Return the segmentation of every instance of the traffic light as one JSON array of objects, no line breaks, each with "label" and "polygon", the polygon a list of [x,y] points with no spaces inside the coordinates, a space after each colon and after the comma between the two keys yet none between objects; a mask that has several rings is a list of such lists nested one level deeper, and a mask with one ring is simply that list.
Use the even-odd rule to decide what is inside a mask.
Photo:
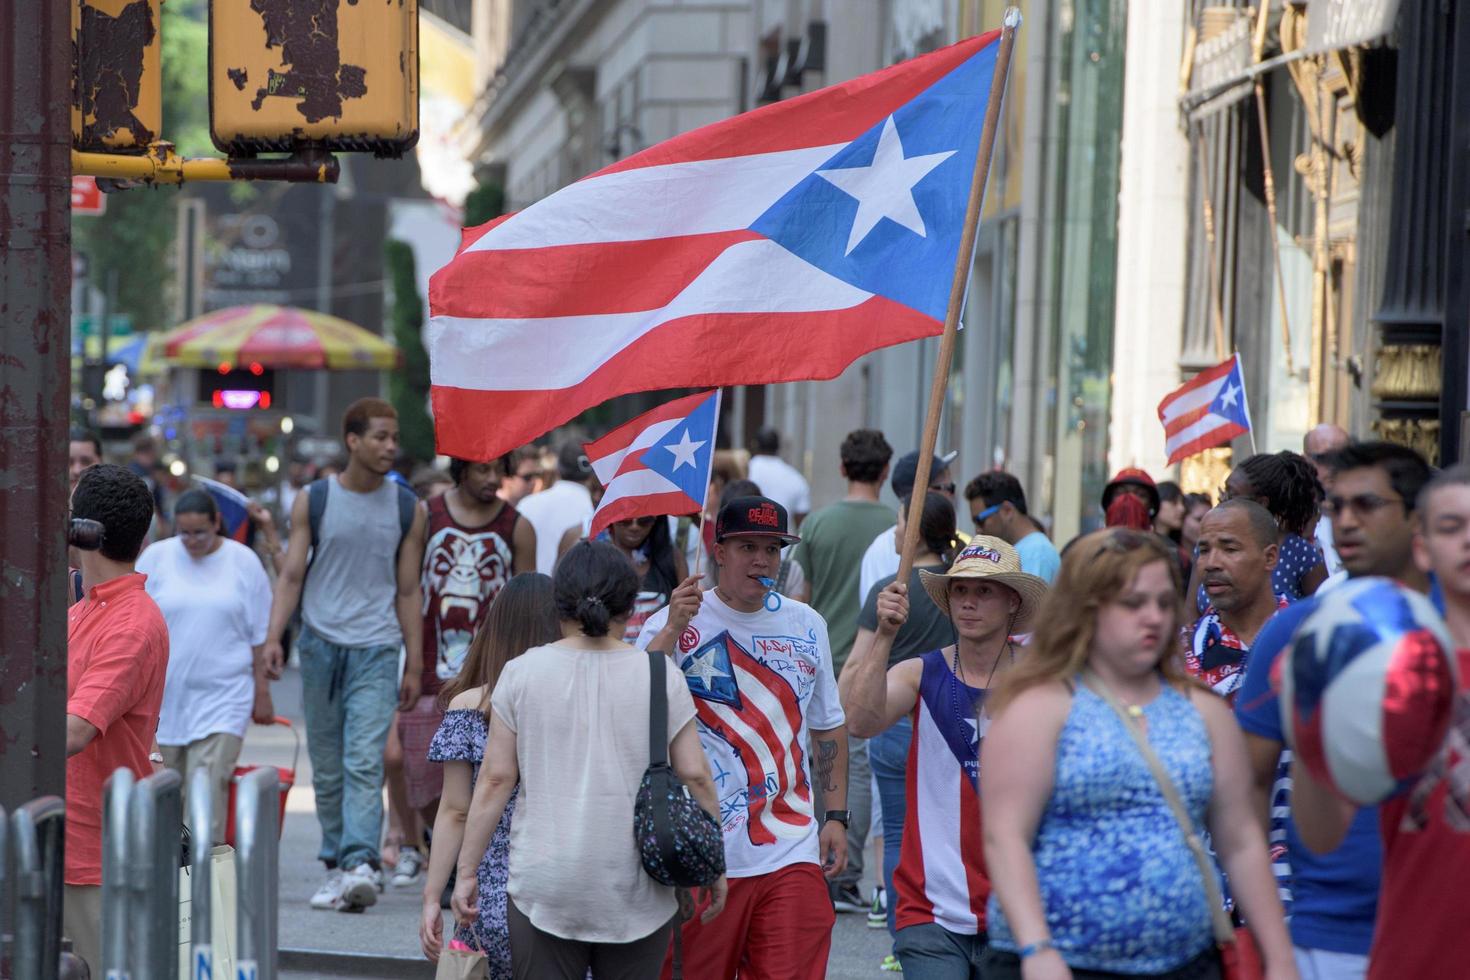
[{"label": "traffic light", "polygon": [[371,151],[382,156],[399,156],[415,144],[418,137],[418,99],[417,0],[362,2],[358,0],[210,0],[210,121],[214,144],[232,156],[268,152],[287,152],[307,142],[331,151]]},{"label": "traffic light", "polygon": [[72,146],[80,152],[143,154],[161,131],[161,83],[160,0],[73,0],[72,14],[75,55],[75,83],[72,95]]}]

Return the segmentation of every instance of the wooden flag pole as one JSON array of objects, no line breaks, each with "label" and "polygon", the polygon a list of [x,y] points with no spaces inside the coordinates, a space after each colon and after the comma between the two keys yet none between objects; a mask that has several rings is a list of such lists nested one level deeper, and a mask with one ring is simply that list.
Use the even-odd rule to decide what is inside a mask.
[{"label": "wooden flag pole", "polygon": [[966,215],[957,257],[945,323],[931,388],[926,419],[921,440],[913,494],[910,501],[897,581],[906,584],[909,578],[917,545],[924,502],[930,479],[932,462],[966,288],[970,272],[980,213],[995,143],[1016,31],[1022,22],[1019,8],[1009,7],[1004,14],[999,48],[969,195]]}]

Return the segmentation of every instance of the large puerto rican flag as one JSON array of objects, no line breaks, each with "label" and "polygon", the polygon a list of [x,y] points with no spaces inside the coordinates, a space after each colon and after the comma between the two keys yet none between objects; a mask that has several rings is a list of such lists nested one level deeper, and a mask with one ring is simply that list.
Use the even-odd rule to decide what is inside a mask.
[{"label": "large puerto rican flag", "polygon": [[1201,372],[1163,399],[1158,406],[1158,415],[1165,428],[1167,461],[1171,464],[1207,449],[1223,445],[1252,429],[1238,353],[1226,361]]},{"label": "large puerto rican flag", "polygon": [[431,279],[427,336],[438,447],[445,454],[484,461],[516,447],[617,394],[675,387],[710,387],[830,378],[870,350],[941,333],[999,44],[999,30],[863,77],[762,108],[679,136],[605,168],[516,213],[466,232],[460,252]]},{"label": "large puerto rican flag", "polygon": [[698,514],[705,506],[712,464],[722,394],[717,390],[677,399],[641,415],[595,441],[584,444],[584,451],[605,492],[592,520],[588,536],[594,538],[613,522],[641,516]]}]

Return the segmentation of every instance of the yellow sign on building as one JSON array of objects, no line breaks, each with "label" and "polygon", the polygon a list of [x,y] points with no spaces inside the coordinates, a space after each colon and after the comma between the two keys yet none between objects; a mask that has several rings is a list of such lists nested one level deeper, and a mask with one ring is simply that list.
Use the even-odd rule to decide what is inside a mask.
[{"label": "yellow sign on building", "polygon": [[216,146],[232,155],[287,151],[309,142],[334,151],[368,151],[397,157],[416,144],[419,127],[418,0],[392,0],[369,3],[352,0],[210,0],[210,131]]}]

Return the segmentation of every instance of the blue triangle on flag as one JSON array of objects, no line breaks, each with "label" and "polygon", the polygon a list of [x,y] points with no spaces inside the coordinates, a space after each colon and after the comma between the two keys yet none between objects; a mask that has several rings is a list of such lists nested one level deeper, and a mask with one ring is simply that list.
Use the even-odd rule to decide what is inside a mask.
[{"label": "blue triangle on flag", "polygon": [[854,223],[861,219],[859,199],[818,173],[872,167],[888,122],[886,118],[841,149],[760,216],[751,227],[836,278],[939,319],[944,320],[980,137],[999,46],[991,43],[890,115],[905,159],[948,153],[906,191],[898,187],[879,209],[898,213],[907,208],[909,194],[924,231],[923,235],[891,217],[882,217],[853,245]]},{"label": "blue triangle on flag", "polygon": [[649,469],[668,480],[697,503],[703,501],[710,477],[717,423],[718,392],[711,392],[708,397],[674,425],[638,458]]},{"label": "blue triangle on flag", "polygon": [[1210,407],[1210,414],[1218,416],[1248,429],[1250,425],[1244,387],[1237,363],[1221,385]]}]

